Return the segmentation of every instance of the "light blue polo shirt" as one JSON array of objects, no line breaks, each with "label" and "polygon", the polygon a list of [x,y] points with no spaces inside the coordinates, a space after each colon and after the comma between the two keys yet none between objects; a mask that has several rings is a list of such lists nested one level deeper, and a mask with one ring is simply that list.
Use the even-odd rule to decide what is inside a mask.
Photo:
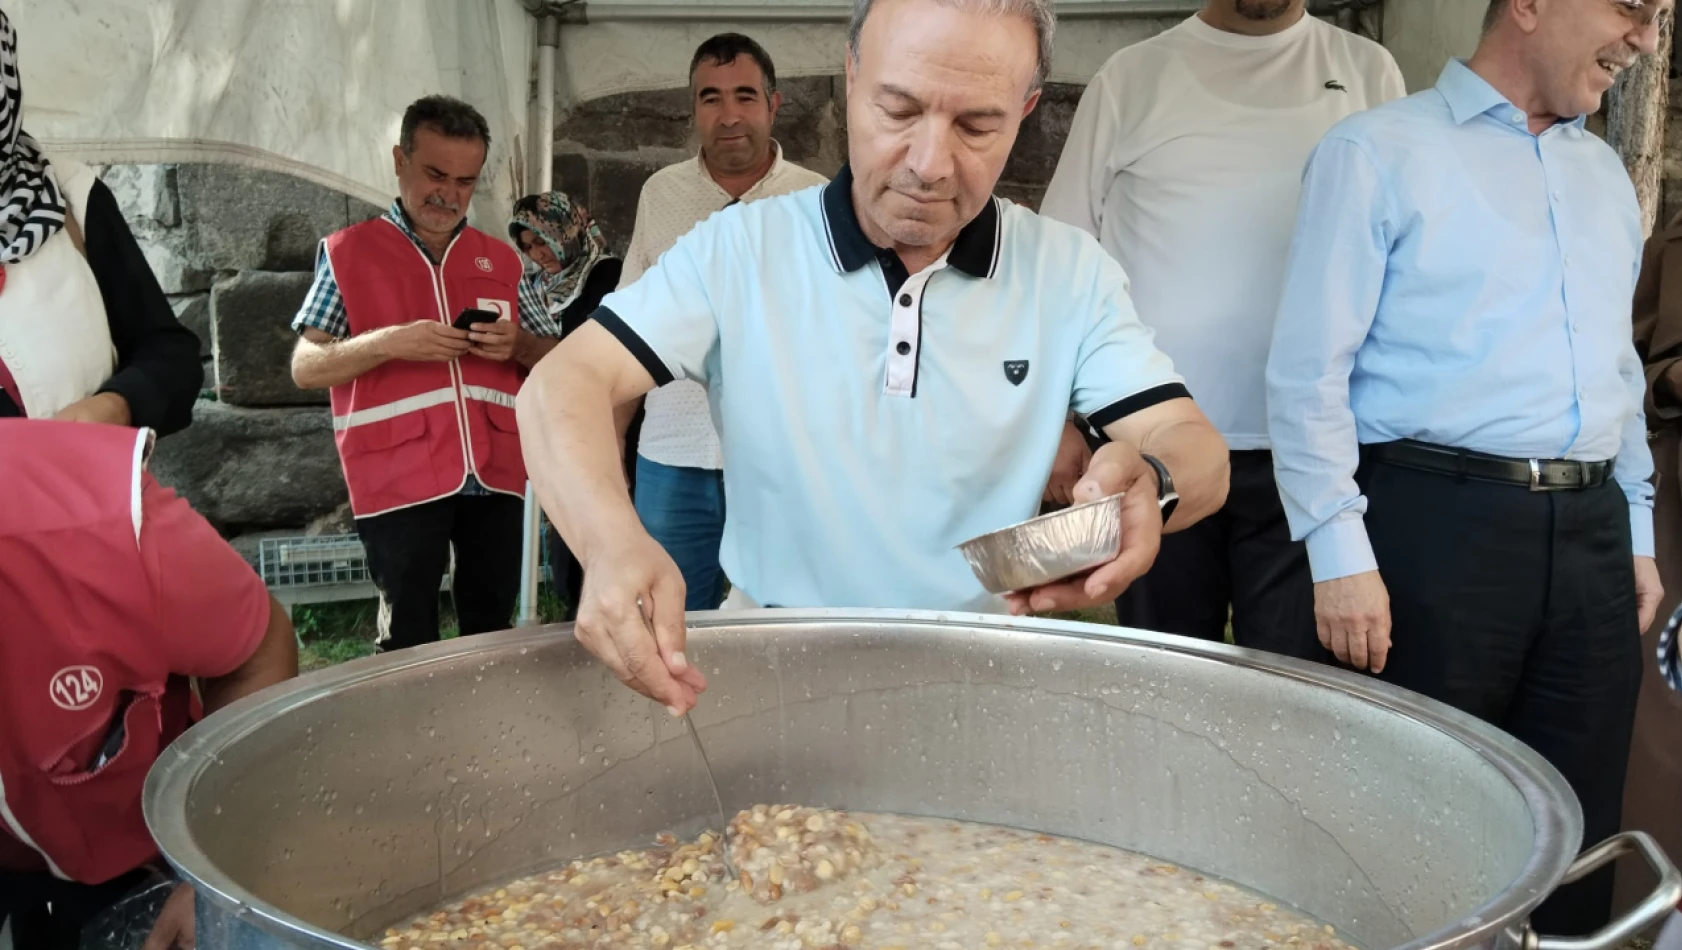
[{"label": "light blue polo shirt", "polygon": [[1088,234],[994,197],[962,231],[944,260],[909,275],[894,252],[873,247],[860,228],[851,200],[852,174],[845,168],[829,185],[720,210],[683,237],[635,284],[606,298],[594,318],[626,345],[659,384],[687,378],[706,384],[723,449],[727,510],[720,560],[731,582],[760,605],[786,607],[875,607],[996,611],[1003,603],[983,590],[955,545],[1036,515],[1070,408],[1101,427],[1146,407],[1189,394],[1136,315],[1119,265]]}]

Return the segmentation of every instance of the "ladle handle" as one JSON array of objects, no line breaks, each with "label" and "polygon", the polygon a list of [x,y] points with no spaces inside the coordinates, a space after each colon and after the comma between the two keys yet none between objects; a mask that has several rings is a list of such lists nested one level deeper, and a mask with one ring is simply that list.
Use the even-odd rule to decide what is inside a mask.
[{"label": "ladle handle", "polygon": [[1605,840],[1582,854],[1568,869],[1560,884],[1570,884],[1633,851],[1638,851],[1660,878],[1657,887],[1640,903],[1596,933],[1583,937],[1570,938],[1541,936],[1526,924],[1523,946],[1527,950],[1609,950],[1622,945],[1675,910],[1682,899],[1682,875],[1650,835],[1634,831],[1621,833]]}]

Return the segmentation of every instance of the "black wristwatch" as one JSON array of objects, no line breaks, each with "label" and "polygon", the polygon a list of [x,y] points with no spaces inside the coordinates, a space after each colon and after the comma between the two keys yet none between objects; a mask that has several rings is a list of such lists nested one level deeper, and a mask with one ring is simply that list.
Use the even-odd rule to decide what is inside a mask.
[{"label": "black wristwatch", "polygon": [[1175,510],[1179,501],[1179,497],[1168,469],[1161,460],[1151,455],[1141,453],[1141,457],[1154,469],[1159,483],[1158,500],[1164,525],[1168,522]]}]

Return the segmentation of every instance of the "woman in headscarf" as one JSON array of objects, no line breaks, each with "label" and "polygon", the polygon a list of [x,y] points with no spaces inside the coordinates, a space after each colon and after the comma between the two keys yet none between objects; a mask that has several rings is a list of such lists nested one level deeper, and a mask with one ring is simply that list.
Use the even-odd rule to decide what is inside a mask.
[{"label": "woman in headscarf", "polygon": [[21,416],[147,427],[164,436],[187,426],[203,381],[197,335],[179,323],[121,213],[113,194],[86,165],[49,159],[21,126],[22,100],[15,34],[8,17],[0,10],[0,417]]},{"label": "woman in headscarf", "polygon": [[[1682,606],[1678,606],[1658,634],[1656,651],[1648,655],[1657,665],[1648,665],[1649,673],[1656,673],[1668,689],[1643,688],[1641,699],[1647,719],[1638,718],[1636,738],[1647,742],[1637,745],[1631,757],[1629,780],[1653,786],[1655,791],[1642,804],[1661,803],[1642,814],[1641,819],[1669,824],[1675,810],[1677,784],[1674,780],[1675,744],[1678,722],[1675,712],[1682,695],[1682,659],[1678,656],[1679,635],[1682,631]],[[1682,911],[1673,910],[1653,944],[1653,950],[1682,950]],[[1635,888],[1651,888],[1650,879],[1628,884],[1632,892],[1642,893]],[[1666,739],[1672,742],[1671,747],[1656,755],[1654,749]],[[1671,470],[1675,471],[1675,441],[1671,445]],[[1644,340],[1642,326],[1637,323],[1638,347]],[[1662,709],[1671,712],[1668,717],[1651,710]],[[1667,589],[1666,598],[1674,600],[1674,594]],[[1676,855],[1676,850],[1666,848],[1667,854]],[[1628,901],[1633,905],[1638,898],[1631,896]],[[1625,825],[1628,829],[1632,823],[1626,816]],[[1626,881],[1620,876],[1618,883],[1623,887]],[[1642,771],[1649,766],[1655,766],[1652,771]],[[1637,826],[1637,830],[1647,830],[1647,826]]]},{"label": "woman in headscarf", "polygon": [[586,208],[562,192],[553,191],[520,198],[515,204],[509,227],[510,237],[535,266],[524,278],[544,296],[564,338],[589,318],[605,296],[616,288],[622,269],[622,261],[613,254],[604,236]]},{"label": "woman in headscarf", "polygon": [[[1654,528],[1657,562],[1664,591],[1659,616],[1671,615],[1682,602],[1682,215],[1647,240],[1632,306],[1635,349],[1643,361],[1647,387],[1644,410],[1655,471]],[[1672,857],[1682,854],[1682,813],[1677,806],[1682,786],[1682,683],[1674,667],[1678,617],[1674,615],[1666,628],[1643,631],[1646,668],[1638,697],[1623,802],[1623,828],[1649,832]],[[1651,890],[1651,875],[1620,865],[1617,877],[1618,906],[1632,906]],[[1682,950],[1682,915],[1676,915],[1665,929],[1664,950]]]},{"label": "woman in headscarf", "polygon": [[[600,229],[585,207],[562,192],[553,191],[519,198],[508,226],[511,239],[534,265],[524,278],[545,298],[563,339],[585,322],[620,281],[623,261],[614,255]],[[582,587],[582,569],[552,525],[546,536],[555,586],[566,601],[566,619],[574,619]],[[626,477],[632,488],[637,436],[642,414],[640,408],[629,422],[625,443]]]}]

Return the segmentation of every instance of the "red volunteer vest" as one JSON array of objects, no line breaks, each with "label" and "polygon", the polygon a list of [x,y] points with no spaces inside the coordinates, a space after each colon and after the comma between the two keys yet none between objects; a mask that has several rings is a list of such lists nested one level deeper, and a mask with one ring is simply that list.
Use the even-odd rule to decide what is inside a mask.
[{"label": "red volunteer vest", "polygon": [[[487,489],[523,497],[526,476],[515,419],[514,400],[524,375],[516,361],[494,362],[470,354],[452,362],[391,361],[330,391],[335,435],[355,517],[366,517],[447,497],[460,490],[471,471]],[[352,336],[425,318],[450,324],[463,309],[484,308],[518,324],[518,282],[522,272],[520,256],[508,245],[470,227],[462,229],[437,266],[392,222],[382,218],[356,225],[328,237],[326,247],[333,274],[342,295]]]},{"label": "red volunteer vest", "polygon": [[[198,712],[186,678],[174,677],[147,645],[146,626],[155,617],[155,602],[138,544],[141,443],[150,433],[112,426],[15,420],[0,420],[0,471],[5,472],[7,497],[0,507],[0,704],[0,841],[14,854],[18,842],[40,854],[53,874],[85,883],[101,883],[143,865],[158,854],[141,812],[141,793],[147,773],[163,749],[189,726]],[[104,766],[91,769],[85,750],[108,734],[125,702],[123,744]]]}]

